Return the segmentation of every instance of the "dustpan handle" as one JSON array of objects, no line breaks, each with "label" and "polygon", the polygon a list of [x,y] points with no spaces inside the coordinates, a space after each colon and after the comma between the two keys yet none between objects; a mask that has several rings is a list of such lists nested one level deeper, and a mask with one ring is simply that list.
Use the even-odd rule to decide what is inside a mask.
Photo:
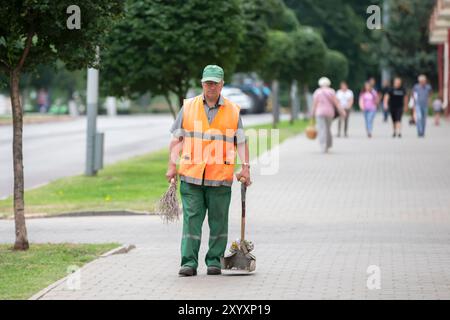
[{"label": "dustpan handle", "polygon": [[246,190],[247,188],[245,183],[246,181],[246,179],[242,177],[240,180],[241,184],[241,203],[242,207],[241,226],[241,241],[242,243],[245,239],[245,223],[246,205],[245,206],[246,199]]}]

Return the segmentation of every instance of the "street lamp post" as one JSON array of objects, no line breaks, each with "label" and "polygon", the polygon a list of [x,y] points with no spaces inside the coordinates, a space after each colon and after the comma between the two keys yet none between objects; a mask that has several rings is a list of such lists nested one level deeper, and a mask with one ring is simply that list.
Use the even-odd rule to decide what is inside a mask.
[{"label": "street lamp post", "polygon": [[98,69],[88,68],[87,73],[87,130],[86,153],[86,160],[85,175],[90,176],[94,176],[103,166],[103,143],[104,137],[103,133],[98,133],[96,127],[98,104],[99,73]]},{"label": "street lamp post", "polygon": [[[383,22],[384,34],[382,40],[382,44],[381,44],[384,52],[386,53],[388,44],[387,42],[386,33],[386,29],[389,23],[390,17],[390,0],[384,0],[383,3]],[[388,67],[388,63],[384,57],[383,57],[380,64],[381,66],[381,78],[382,84],[386,81],[390,81],[391,79],[391,73]]]}]

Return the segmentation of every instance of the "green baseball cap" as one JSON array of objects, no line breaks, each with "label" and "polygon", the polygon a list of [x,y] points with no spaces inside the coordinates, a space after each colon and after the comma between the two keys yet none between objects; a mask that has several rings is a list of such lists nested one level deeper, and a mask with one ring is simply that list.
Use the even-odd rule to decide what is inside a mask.
[{"label": "green baseball cap", "polygon": [[224,78],[224,73],[223,69],[219,66],[215,65],[208,65],[204,68],[203,72],[203,76],[202,77],[201,82],[212,81],[217,83],[221,82]]}]

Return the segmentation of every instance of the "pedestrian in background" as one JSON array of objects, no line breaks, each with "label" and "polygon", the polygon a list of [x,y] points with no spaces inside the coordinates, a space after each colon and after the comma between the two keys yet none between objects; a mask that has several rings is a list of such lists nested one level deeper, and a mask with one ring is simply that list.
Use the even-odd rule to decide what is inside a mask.
[{"label": "pedestrian in background", "polygon": [[418,83],[414,86],[413,90],[413,94],[415,101],[415,118],[418,136],[419,137],[425,137],[426,121],[428,113],[428,108],[430,101],[432,91],[432,87],[427,83],[427,77],[424,75],[420,75],[418,78]]},{"label": "pedestrian in background", "polygon": [[[369,82],[371,86],[373,91],[378,94],[379,92],[377,85],[376,80],[374,77],[370,77],[368,81]],[[378,105],[378,102],[377,103]]]},{"label": "pedestrian in background", "polygon": [[402,84],[402,80],[399,76],[394,79],[394,84],[392,88],[387,91],[384,98],[384,110],[389,110],[393,123],[393,138],[397,137],[402,138],[401,129],[401,123],[403,112],[407,110],[408,96],[406,90]]},{"label": "pedestrian in background", "polygon": [[319,88],[313,93],[313,117],[315,117],[318,129],[318,133],[320,146],[323,153],[327,153],[332,146],[332,142],[331,125],[334,118],[336,110],[341,116],[345,116],[346,114],[345,110],[340,105],[334,89],[330,88],[331,82],[327,77],[321,77],[318,82]]},{"label": "pedestrian in background", "polygon": [[439,95],[433,102],[432,107],[433,107],[435,122],[435,126],[439,126],[440,124],[440,118],[443,112],[443,102],[442,95]]},{"label": "pedestrian in background", "polygon": [[38,107],[40,113],[46,113],[48,112],[49,104],[49,100],[48,93],[47,89],[43,88],[41,88],[38,93],[37,97],[37,101]]},{"label": "pedestrian in background", "polygon": [[364,115],[367,133],[368,137],[372,139],[373,128],[373,124],[376,113],[378,100],[378,94],[373,88],[370,82],[366,82],[360,94],[359,99],[359,108],[363,111]]},{"label": "pedestrian in background", "polygon": [[336,96],[342,108],[346,111],[344,116],[339,117],[338,127],[338,131],[337,136],[340,137],[341,135],[341,130],[343,126],[344,130],[344,136],[348,138],[348,125],[350,112],[354,103],[354,95],[352,91],[348,87],[347,81],[342,81],[340,85],[340,89],[337,91]]}]

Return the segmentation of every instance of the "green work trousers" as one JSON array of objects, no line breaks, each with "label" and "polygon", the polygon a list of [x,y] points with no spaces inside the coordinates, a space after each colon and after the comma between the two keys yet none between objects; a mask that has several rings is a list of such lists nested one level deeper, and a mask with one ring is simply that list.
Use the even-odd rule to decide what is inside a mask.
[{"label": "green work trousers", "polygon": [[210,229],[209,244],[209,249],[206,255],[205,260],[207,266],[212,266],[221,267],[220,260],[226,249],[228,233],[228,214],[231,197],[231,187],[227,186],[203,186],[188,183],[181,181],[180,188],[183,210],[183,233],[181,245],[181,266],[188,266],[197,269],[198,265],[198,256],[201,240],[203,222],[208,210],[208,224]]}]

